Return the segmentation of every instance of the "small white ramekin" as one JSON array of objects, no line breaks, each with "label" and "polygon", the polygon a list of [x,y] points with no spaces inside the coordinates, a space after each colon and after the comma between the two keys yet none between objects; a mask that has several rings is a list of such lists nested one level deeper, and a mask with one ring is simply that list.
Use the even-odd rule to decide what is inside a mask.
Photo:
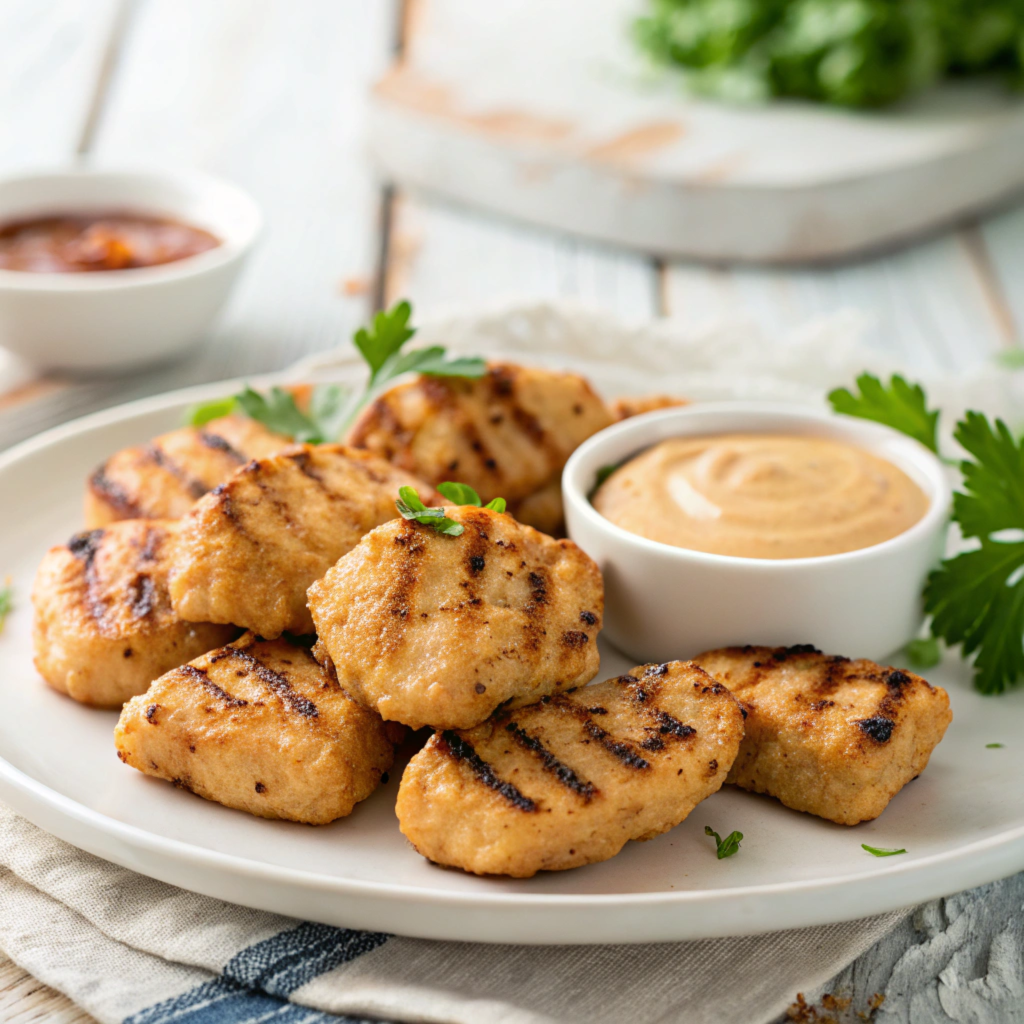
[{"label": "small white ramekin", "polygon": [[[810,643],[829,653],[879,660],[891,654],[916,635],[923,618],[921,595],[928,572],[941,557],[951,501],[950,489],[942,463],[923,445],[895,431],[867,421],[769,403],[725,402],[697,404],[650,413],[621,422],[589,438],[569,459],[563,475],[563,494],[569,536],[601,566],[606,588],[605,632],[612,643],[640,663],[692,657],[708,649],[740,644],[779,645]],[[739,433],[774,433],[827,438],[855,445],[894,463],[920,486],[931,502],[925,516],[907,531],[881,544],[841,554],[800,559],[768,560],[710,554],[675,547],[632,534],[600,515],[588,500],[599,468],[621,462],[665,439]]]},{"label": "small white ramekin", "polygon": [[222,244],[206,252],[156,267],[77,273],[40,273],[0,270],[0,345],[41,369],[120,371],[170,359],[198,344],[225,302],[263,222],[257,205],[245,192],[225,181],[193,171],[115,171],[81,169],[15,176],[0,180],[0,223],[45,215],[124,211],[170,217],[206,229],[218,237]]}]

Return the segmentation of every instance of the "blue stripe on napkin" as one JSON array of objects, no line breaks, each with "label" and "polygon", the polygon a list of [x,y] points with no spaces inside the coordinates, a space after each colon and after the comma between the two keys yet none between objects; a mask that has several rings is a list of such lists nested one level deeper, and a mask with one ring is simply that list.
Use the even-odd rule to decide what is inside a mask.
[{"label": "blue stripe on napkin", "polygon": [[357,931],[304,922],[294,929],[280,933],[239,952],[225,966],[222,976],[203,983],[173,998],[151,1006],[126,1018],[124,1024],[290,1024],[371,1024],[360,1019],[324,1013],[284,1001],[293,992],[313,979],[382,945],[390,937],[382,933]]}]

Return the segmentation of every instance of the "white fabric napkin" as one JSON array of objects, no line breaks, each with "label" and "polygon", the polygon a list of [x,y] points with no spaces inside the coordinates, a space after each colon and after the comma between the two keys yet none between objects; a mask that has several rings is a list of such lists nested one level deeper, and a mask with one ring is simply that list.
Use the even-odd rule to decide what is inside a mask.
[{"label": "white fabric napkin", "polygon": [[[24,968],[108,1024],[232,1024],[362,1020],[450,1022],[457,1024],[654,1024],[660,1022],[768,1024],[785,1011],[799,992],[813,993],[909,917],[905,910],[857,922],[759,936],[643,946],[522,947],[433,942],[327,927],[251,910],[173,888],[78,851],[0,806],[0,949]],[[858,345],[856,318],[837,316],[770,343],[740,322],[693,332],[669,321],[630,328],[585,311],[540,305],[446,318],[425,326],[418,340],[461,351],[521,353],[528,359],[560,361],[566,354],[598,366],[633,367],[614,374],[624,393],[642,390],[654,370],[664,391],[698,399],[748,396],[820,404],[828,387],[848,383],[863,368],[884,372],[900,368],[895,361]],[[986,370],[954,379],[910,372],[928,385],[930,397],[953,415],[972,403],[1002,415],[1015,408],[1007,374]],[[322,372],[350,361],[348,350],[308,359],[293,376]]]}]

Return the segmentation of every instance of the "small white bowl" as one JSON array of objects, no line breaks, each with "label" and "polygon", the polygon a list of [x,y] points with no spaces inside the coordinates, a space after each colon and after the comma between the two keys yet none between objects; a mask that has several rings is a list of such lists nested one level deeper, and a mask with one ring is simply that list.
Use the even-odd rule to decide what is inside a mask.
[{"label": "small white bowl", "polygon": [[[915,636],[923,620],[921,593],[928,573],[941,556],[951,500],[950,488],[941,462],[921,444],[889,428],[866,421],[768,403],[727,402],[699,404],[645,414],[613,426],[591,437],[570,457],[563,475],[563,493],[569,536],[598,563],[604,575],[606,594],[605,632],[612,643],[640,663],[692,657],[710,648],[748,644],[779,646],[810,642],[827,653],[881,660]],[[661,441],[672,438],[738,433],[775,433],[826,438],[855,445],[895,464],[918,484],[931,501],[924,517],[903,533],[878,545],[836,555],[776,560],[717,555],[674,547],[630,533],[599,514],[588,499],[600,467],[619,463]]]},{"label": "small white bowl", "polygon": [[0,269],[0,344],[40,369],[121,371],[163,361],[188,350],[200,341],[225,302],[246,257],[260,231],[262,220],[257,204],[235,185],[198,172],[72,170],[0,179],[0,223],[47,215],[124,211],[169,217],[209,230],[222,241],[219,246],[198,255],[154,267],[73,273],[36,273]]}]

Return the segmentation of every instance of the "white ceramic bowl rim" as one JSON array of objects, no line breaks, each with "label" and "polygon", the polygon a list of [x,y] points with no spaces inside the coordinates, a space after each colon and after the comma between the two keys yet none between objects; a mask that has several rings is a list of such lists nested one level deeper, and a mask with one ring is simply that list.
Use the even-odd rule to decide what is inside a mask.
[{"label": "white ceramic bowl rim", "polygon": [[[223,227],[214,228],[221,244],[209,250],[161,265],[89,272],[34,272],[0,269],[0,291],[85,292],[132,288],[196,276],[235,260],[253,244],[263,228],[263,219],[258,205],[243,189],[228,180],[197,170],[142,168],[73,168],[17,173],[0,177],[0,198],[4,188],[31,182],[49,183],[63,180],[73,183],[84,180],[117,182],[132,179],[169,187],[189,186],[196,192],[219,193],[241,213],[242,228],[225,232]],[[54,214],[80,211],[96,204],[70,198],[66,201],[36,206],[26,203],[26,215],[44,215],[44,209]],[[127,204],[112,191],[108,209],[129,209],[133,212],[174,215],[172,210],[160,211],[146,208],[145,204]],[[0,219],[4,221],[14,220],[17,214],[13,211]],[[187,214],[181,214],[185,222],[189,222]]]},{"label": "white ceramic bowl rim", "polygon": [[[567,462],[562,479],[567,501],[572,502],[577,512],[595,526],[645,551],[684,563],[696,561],[710,565],[739,565],[754,571],[774,571],[837,564],[889,552],[934,531],[939,522],[949,517],[952,494],[945,470],[940,460],[925,446],[906,435],[881,424],[829,412],[762,401],[709,401],[637,415],[596,433],[575,450]],[[637,444],[615,461],[617,465],[673,435],[654,429],[666,423],[686,424],[735,416],[738,422],[735,428],[709,427],[708,434],[765,433],[767,429],[745,426],[739,421],[747,416],[778,417],[778,431],[784,431],[787,424],[824,425],[844,431],[850,443],[870,449],[883,441],[899,445],[899,458],[926,482],[929,506],[924,516],[901,534],[880,543],[838,554],[782,559],[766,559],[710,553],[678,547],[639,536],[610,521],[595,509],[589,498],[594,483],[593,472],[585,472],[597,453],[616,446],[625,438],[635,438]],[[684,436],[699,436],[699,432],[687,431]]]}]

